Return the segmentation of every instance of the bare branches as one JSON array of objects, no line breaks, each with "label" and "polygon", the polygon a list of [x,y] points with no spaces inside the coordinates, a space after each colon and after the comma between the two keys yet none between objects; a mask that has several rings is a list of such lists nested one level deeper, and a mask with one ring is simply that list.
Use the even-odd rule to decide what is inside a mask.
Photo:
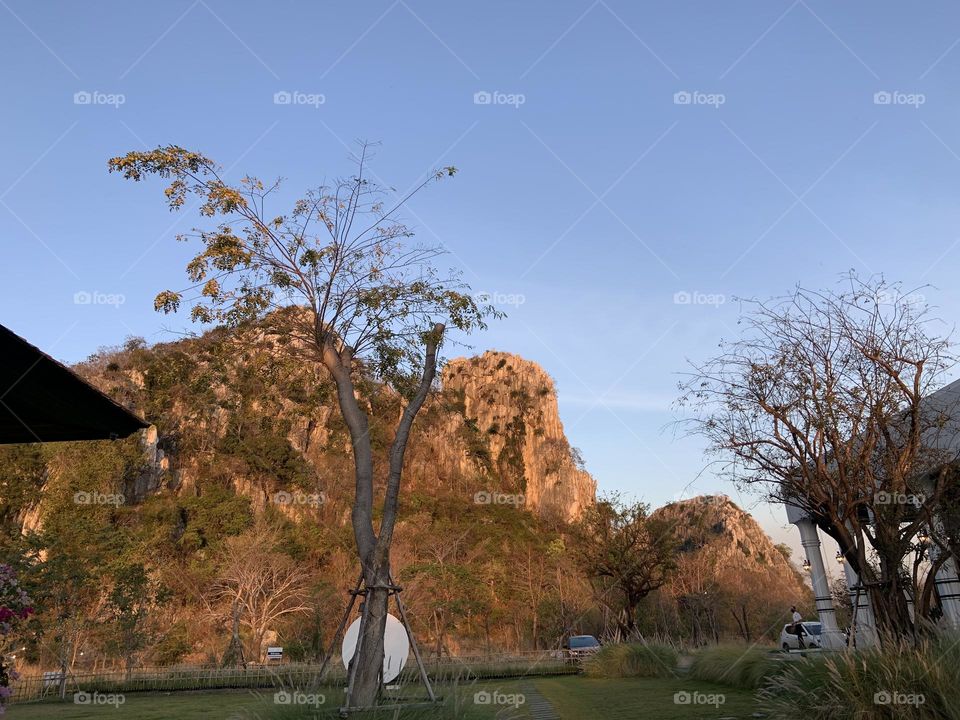
[{"label": "bare branches", "polygon": [[864,546],[853,538],[866,537],[881,560],[880,581],[891,582],[921,520],[917,520],[917,503],[886,502],[886,498],[918,497],[935,504],[928,487],[930,475],[953,457],[937,439],[944,425],[944,411],[931,409],[927,400],[954,363],[949,339],[937,336],[936,319],[921,298],[879,278],[862,279],[851,273],[839,292],[796,289],[791,295],[768,302],[748,302],[741,337],[723,346],[723,353],[695,367],[681,387],[681,405],[694,411],[687,427],[707,438],[711,450],[726,459],[725,474],[740,485],[761,487],[772,501],[789,502],[802,508],[838,541],[859,572],[870,574]]},{"label": "bare branches", "polygon": [[443,252],[438,246],[406,245],[413,232],[396,217],[407,200],[431,183],[456,172],[450,167],[431,174],[386,210],[383,203],[386,191],[366,178],[369,145],[360,144],[356,173],[310,192],[286,214],[270,215],[266,200],[277,193],[280,181],[267,185],[255,177],[245,177],[235,187],[225,183],[212,159],[174,145],[147,152],[133,152],[110,160],[109,168],[135,181],[152,174],[172,180],[165,192],[170,209],[182,209],[189,194],[199,198],[201,216],[223,219],[214,229],[198,230],[182,237],[199,241],[203,247],[187,267],[192,286],[186,291],[165,291],[157,296],[156,309],[175,312],[183,301],[189,302],[194,320],[230,324],[259,320],[274,309],[296,305],[308,308],[317,351],[329,343],[357,358],[364,356],[376,358],[372,366],[388,383],[419,372],[423,362],[422,337],[439,320],[453,329],[465,331],[484,327],[485,317],[499,314],[490,306],[478,306],[457,274],[440,275],[432,264]]}]

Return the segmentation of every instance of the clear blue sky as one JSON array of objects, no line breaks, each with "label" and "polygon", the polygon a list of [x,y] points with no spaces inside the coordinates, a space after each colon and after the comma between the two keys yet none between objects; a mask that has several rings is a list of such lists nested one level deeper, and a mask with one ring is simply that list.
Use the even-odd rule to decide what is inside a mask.
[{"label": "clear blue sky", "polygon": [[[951,324],[960,314],[956,275],[960,251],[960,94],[960,9],[953,3],[778,1],[637,3],[624,0],[460,3],[407,1],[358,3],[182,1],[155,3],[0,1],[0,74],[2,81],[0,192],[0,321],[63,360],[74,361],[134,334],[161,341],[186,322],[154,315],[151,301],[158,289],[182,287],[187,249],[172,238],[197,218],[165,210],[157,182],[136,186],[106,172],[106,158],[132,149],[174,143],[201,150],[240,175],[285,176],[290,198],[327,177],[349,172],[348,147],[357,137],[383,142],[373,170],[402,191],[435,165],[457,164],[462,173],[415,199],[406,215],[426,240],[444,243],[474,289],[524,299],[488,332],[473,339],[474,347],[510,350],[540,362],[558,381],[563,420],[603,490],[625,489],[658,505],[676,496],[705,467],[697,441],[674,439],[669,406],[686,359],[704,358],[736,330],[737,296],[770,296],[799,283],[822,287],[850,268],[940,288],[927,293]],[[522,96],[523,104],[475,104],[475,92],[495,92]],[[322,105],[275,104],[278,91],[323,96]],[[123,295],[123,305],[74,303],[77,292]],[[682,292],[724,296],[723,305],[674,302]],[[708,474],[691,491],[728,491]],[[757,508],[768,530],[783,521]],[[877,92],[893,93],[890,104],[874,102]],[[73,99],[82,92],[97,93],[87,105]]]}]

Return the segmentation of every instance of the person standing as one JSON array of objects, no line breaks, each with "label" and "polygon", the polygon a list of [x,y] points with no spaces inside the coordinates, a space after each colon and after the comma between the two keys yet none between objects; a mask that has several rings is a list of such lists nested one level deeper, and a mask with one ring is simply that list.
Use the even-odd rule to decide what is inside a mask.
[{"label": "person standing", "polygon": [[797,610],[796,606],[792,606],[790,610],[792,614],[792,632],[797,636],[798,646],[799,649],[805,649],[805,645],[803,640],[804,630],[802,624],[802,616]]}]

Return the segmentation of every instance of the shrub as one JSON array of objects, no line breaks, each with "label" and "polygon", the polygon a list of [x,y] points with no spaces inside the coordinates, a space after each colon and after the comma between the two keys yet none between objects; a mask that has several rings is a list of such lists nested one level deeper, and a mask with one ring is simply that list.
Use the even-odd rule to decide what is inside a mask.
[{"label": "shrub", "polygon": [[732,645],[719,645],[711,648],[704,649],[696,653],[690,669],[690,677],[700,680],[728,685],[744,689],[758,689],[770,678],[783,671],[785,663],[781,657],[762,647],[747,647]]},{"label": "shrub", "polygon": [[957,669],[960,664],[960,638],[944,636],[922,642],[919,646],[889,641],[881,648],[839,653],[818,660],[806,659],[788,665],[782,673],[772,678],[759,695],[761,704],[777,718],[812,720],[845,720],[855,718],[876,718],[960,720],[960,686]]},{"label": "shrub", "polygon": [[585,675],[597,678],[666,677],[674,676],[677,662],[677,652],[669,646],[630,643],[604,646],[595,654],[585,660],[583,664]]}]

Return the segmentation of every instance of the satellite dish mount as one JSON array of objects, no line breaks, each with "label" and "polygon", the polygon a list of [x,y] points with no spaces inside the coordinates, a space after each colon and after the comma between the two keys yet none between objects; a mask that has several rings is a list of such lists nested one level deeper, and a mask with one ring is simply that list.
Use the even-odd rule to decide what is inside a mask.
[{"label": "satellite dish mount", "polygon": [[[364,598],[360,605],[360,618],[354,623],[359,623],[358,638],[362,637],[367,618],[365,599],[368,591],[372,586],[365,585],[362,570],[353,589],[349,591],[350,599],[337,630],[326,653],[319,675],[322,680],[339,638],[343,635],[359,596]],[[388,585],[375,587],[388,590],[388,612],[390,596],[395,599],[401,625],[405,631],[417,665],[420,678],[424,685],[430,704],[436,704],[437,700],[404,608],[400,595],[403,587],[396,585],[391,573]],[[352,706],[353,694],[357,665],[351,661],[348,664],[348,681],[344,703],[340,710],[341,717],[345,717],[351,711],[365,709]],[[409,707],[414,704],[406,703],[403,707]],[[388,621],[393,617],[388,614]],[[381,669],[381,682],[383,677]]]}]

